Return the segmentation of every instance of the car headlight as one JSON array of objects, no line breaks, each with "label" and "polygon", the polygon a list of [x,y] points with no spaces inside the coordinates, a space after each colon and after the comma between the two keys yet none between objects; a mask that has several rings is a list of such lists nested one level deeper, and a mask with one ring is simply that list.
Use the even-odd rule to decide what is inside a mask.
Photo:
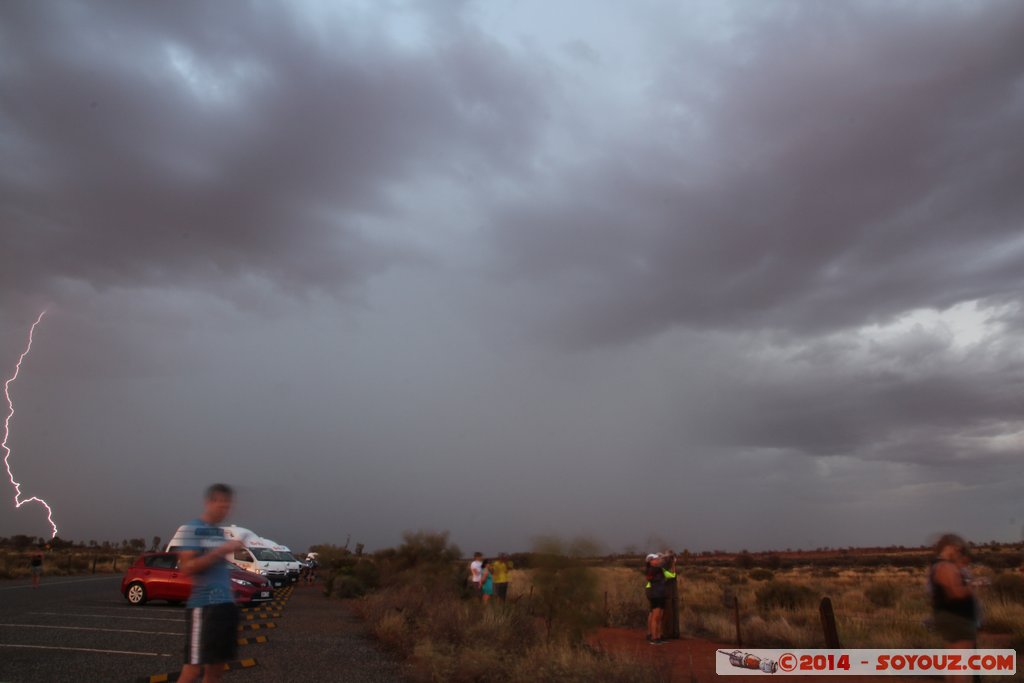
[{"label": "car headlight", "polygon": [[234,583],[244,586],[251,586],[254,585],[250,582],[245,580],[232,577],[231,580]]}]

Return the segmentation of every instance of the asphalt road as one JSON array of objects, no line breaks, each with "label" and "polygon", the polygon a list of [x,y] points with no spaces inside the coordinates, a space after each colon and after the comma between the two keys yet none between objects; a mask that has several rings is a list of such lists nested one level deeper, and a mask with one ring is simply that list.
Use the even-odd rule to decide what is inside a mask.
[{"label": "asphalt road", "polygon": [[[120,576],[44,578],[41,588],[33,590],[27,581],[0,582],[0,683],[46,683],[107,681],[128,683],[180,671],[184,638],[184,609],[157,602],[133,608],[119,593]],[[239,647],[239,659],[256,659],[256,666],[228,673],[227,680],[258,682],[266,680],[288,680],[294,675],[305,680],[334,680],[384,682],[402,680],[399,665],[381,652],[341,602],[324,598],[319,587],[298,586],[286,602],[273,609],[274,617],[250,613],[243,615],[243,625],[261,624],[262,628],[240,632],[239,637],[249,639],[250,643]]]}]

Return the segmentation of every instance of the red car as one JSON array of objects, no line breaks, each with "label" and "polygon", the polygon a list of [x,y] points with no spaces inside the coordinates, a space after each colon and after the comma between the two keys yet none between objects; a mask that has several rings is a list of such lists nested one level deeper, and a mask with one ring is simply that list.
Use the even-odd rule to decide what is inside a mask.
[{"label": "red car", "polygon": [[[121,585],[121,592],[132,605],[141,605],[150,600],[165,600],[173,604],[180,604],[187,600],[191,591],[191,580],[178,570],[178,557],[176,553],[156,552],[142,554],[124,574]],[[232,566],[231,579],[236,604],[244,604],[269,601],[273,596],[273,589],[266,577]]]}]

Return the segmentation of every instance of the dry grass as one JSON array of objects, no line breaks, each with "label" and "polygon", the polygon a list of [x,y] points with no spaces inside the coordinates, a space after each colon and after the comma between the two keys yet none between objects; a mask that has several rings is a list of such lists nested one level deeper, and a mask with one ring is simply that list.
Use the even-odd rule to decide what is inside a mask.
[{"label": "dry grass", "polygon": [[368,622],[373,633],[384,646],[408,659],[410,678],[419,681],[483,682],[606,681],[613,683],[662,683],[665,679],[664,673],[651,664],[592,650],[561,631],[549,637],[543,620],[532,612],[529,597],[529,572],[514,571],[509,578],[514,590],[508,603],[483,605],[478,600],[464,597],[451,585],[413,581],[394,584],[352,603],[356,610]]},{"label": "dry grass", "polygon": [[[138,555],[102,555],[86,552],[51,551],[44,557],[43,578],[47,577],[77,575],[94,573],[98,574],[123,573]],[[24,579],[31,575],[29,565],[30,553],[13,552],[0,552],[0,579]]]},{"label": "dry grass", "polygon": [[[932,613],[923,570],[908,568],[833,569],[826,572],[819,568],[801,567],[774,571],[772,582],[750,580],[750,571],[727,568],[690,567],[680,570],[681,618],[685,634],[731,642],[735,640],[735,625],[732,607],[723,601],[728,594],[739,598],[743,643],[751,647],[823,647],[824,643],[817,604],[823,595],[831,598],[843,647],[865,648],[904,647],[939,647],[942,641],[924,624]],[[601,593],[607,595],[606,619],[609,626],[643,628],[647,607],[640,570],[620,567],[597,568]],[[983,632],[1011,634],[1024,645],[1024,605],[1010,600],[1000,601],[984,587],[978,590],[984,611]],[[813,594],[812,602],[796,609],[758,606],[757,593],[772,583],[790,584]],[[529,572],[517,572],[513,580],[529,589]]]}]

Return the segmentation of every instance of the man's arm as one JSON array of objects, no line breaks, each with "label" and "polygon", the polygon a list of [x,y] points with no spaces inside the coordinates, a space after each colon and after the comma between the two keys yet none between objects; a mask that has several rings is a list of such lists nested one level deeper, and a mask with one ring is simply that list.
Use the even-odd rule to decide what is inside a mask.
[{"label": "man's arm", "polygon": [[229,555],[242,548],[243,544],[236,540],[230,540],[201,555],[196,551],[187,550],[179,552],[179,570],[186,575],[192,575],[202,573]]}]

